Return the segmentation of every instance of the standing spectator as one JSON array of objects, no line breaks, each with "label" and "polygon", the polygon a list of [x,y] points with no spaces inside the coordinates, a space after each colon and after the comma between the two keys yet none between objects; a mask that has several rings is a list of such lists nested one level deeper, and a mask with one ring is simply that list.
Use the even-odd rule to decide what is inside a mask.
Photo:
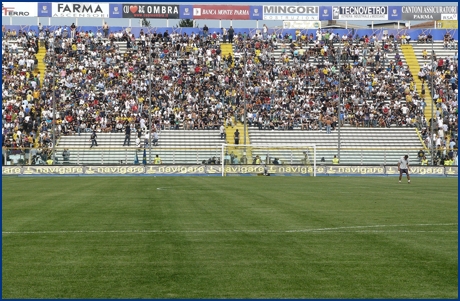
[{"label": "standing spectator", "polygon": [[264,24],[263,27],[263,40],[265,41],[267,40],[268,32],[268,28],[266,24]]},{"label": "standing spectator", "polygon": [[223,125],[224,124],[221,124],[220,129],[220,133],[221,139],[224,139],[225,137],[225,129]]},{"label": "standing spectator", "polygon": [[63,158],[63,162],[64,164],[68,164],[70,159],[70,153],[68,149],[64,149],[63,153],[62,154]]},{"label": "standing spectator", "polygon": [[109,27],[107,23],[108,22],[104,22],[103,29],[104,34],[104,38],[107,38],[109,33]]},{"label": "standing spectator", "polygon": [[227,33],[228,33],[228,35],[229,43],[233,43],[234,31],[233,27],[231,25],[230,27]]},{"label": "standing spectator", "polygon": [[70,25],[71,35],[71,39],[74,39],[75,37],[76,30],[76,26],[73,22],[71,26]]},{"label": "standing spectator", "polygon": [[125,146],[125,145],[127,141],[127,145],[130,146],[130,140],[131,132],[131,128],[129,124],[127,124],[125,128],[125,138],[123,146]]},{"label": "standing spectator", "polygon": [[409,164],[408,155],[404,155],[406,156],[400,158],[398,162],[398,171],[400,172],[399,179],[399,183],[401,183],[402,174],[405,173],[407,177],[408,182],[410,185],[410,176],[409,174],[410,168]]},{"label": "standing spectator", "polygon": [[92,148],[94,146],[98,146],[97,142],[96,138],[97,139],[96,131],[94,129],[91,135],[90,139],[92,143],[90,148]]},{"label": "standing spectator", "polygon": [[205,24],[203,28],[204,37],[207,37],[209,30],[209,29],[206,24]]},{"label": "standing spectator", "polygon": [[238,129],[236,129],[236,131],[234,133],[234,144],[237,144],[238,146],[239,142],[239,136],[240,134]]},{"label": "standing spectator", "polygon": [[153,133],[153,138],[152,145],[157,146],[158,146],[159,136],[158,137],[158,133],[155,129]]}]

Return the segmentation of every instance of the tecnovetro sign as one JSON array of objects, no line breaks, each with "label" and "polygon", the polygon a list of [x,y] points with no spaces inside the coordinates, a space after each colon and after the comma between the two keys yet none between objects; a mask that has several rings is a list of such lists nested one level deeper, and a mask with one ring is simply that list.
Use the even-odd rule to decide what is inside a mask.
[{"label": "tecnovetro sign", "polygon": [[457,20],[458,6],[402,6],[402,16],[403,20]]},{"label": "tecnovetro sign", "polygon": [[93,4],[95,3],[86,3],[52,3],[52,17],[71,17],[78,18],[76,17],[87,18],[109,18],[109,3]]},{"label": "tecnovetro sign", "polygon": [[276,5],[263,5],[263,20],[279,20],[284,21],[295,20],[314,21],[319,20],[319,6],[298,6]]},{"label": "tecnovetro sign", "polygon": [[388,20],[388,6],[333,6],[332,11],[332,16],[333,20],[359,20],[363,21],[384,20]]},{"label": "tecnovetro sign", "polygon": [[37,2],[2,2],[2,16],[11,17],[37,17]]}]

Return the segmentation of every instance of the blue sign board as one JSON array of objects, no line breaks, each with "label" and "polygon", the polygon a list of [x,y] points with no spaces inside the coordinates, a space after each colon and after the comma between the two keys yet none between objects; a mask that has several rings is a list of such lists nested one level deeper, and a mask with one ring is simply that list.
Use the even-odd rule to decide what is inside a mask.
[{"label": "blue sign board", "polygon": [[182,19],[193,19],[193,5],[180,5],[179,8],[179,18]]},{"label": "blue sign board", "polygon": [[402,7],[400,6],[389,6],[388,9],[388,20],[402,20]]},{"label": "blue sign board", "polygon": [[121,3],[119,4],[110,4],[109,7],[109,14],[110,18],[122,18],[123,16],[122,8],[122,4]]},{"label": "blue sign board", "polygon": [[250,20],[263,20],[263,6],[250,6]]},{"label": "blue sign board", "polygon": [[320,6],[319,9],[319,19],[320,21],[325,20],[332,20],[332,6]]},{"label": "blue sign board", "polygon": [[52,15],[52,5],[51,3],[39,2],[38,3],[38,8],[37,13],[38,11],[38,17],[51,17]]}]

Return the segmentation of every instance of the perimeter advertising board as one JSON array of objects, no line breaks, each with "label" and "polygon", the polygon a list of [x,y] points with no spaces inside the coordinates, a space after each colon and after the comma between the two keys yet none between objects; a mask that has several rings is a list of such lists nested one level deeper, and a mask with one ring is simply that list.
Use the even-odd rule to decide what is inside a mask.
[{"label": "perimeter advertising board", "polygon": [[52,17],[62,17],[85,18],[109,18],[109,3],[52,3]]},{"label": "perimeter advertising board", "polygon": [[263,5],[263,20],[274,20],[289,21],[294,20],[315,21],[319,20],[319,6],[298,6],[276,5]]},{"label": "perimeter advertising board", "polygon": [[388,20],[388,6],[333,6],[332,11],[332,16],[333,20],[348,20],[365,21],[384,20]]},{"label": "perimeter advertising board", "polygon": [[109,5],[110,11],[109,9],[110,18],[122,18],[123,16],[122,8],[122,4],[111,4]]},{"label": "perimeter advertising board", "polygon": [[218,20],[250,20],[250,6],[246,5],[193,5],[193,19]]},{"label": "perimeter advertising board", "polygon": [[[146,166],[140,165],[104,166],[2,166],[2,176],[17,176],[22,175],[26,176],[45,175],[88,175],[92,176],[105,175],[153,175],[157,176],[166,175],[187,175],[220,176],[222,173],[222,165],[150,165]],[[316,176],[398,176],[399,173],[396,166],[360,166],[336,165],[324,166],[320,165],[316,167]],[[458,177],[458,166],[411,166],[411,175],[418,176],[443,176]],[[267,172],[272,175],[299,176],[309,176],[313,175],[313,166],[297,165],[268,165]],[[264,173],[264,166],[260,165],[228,165],[224,167],[225,174],[230,175],[260,175]]]},{"label": "perimeter advertising board", "polygon": [[123,18],[142,18],[175,19],[179,19],[179,5],[169,4],[123,4],[122,7],[123,14]]},{"label": "perimeter advertising board", "polygon": [[402,19],[405,20],[457,20],[458,6],[402,6]]},{"label": "perimeter advertising board", "polygon": [[37,17],[37,2],[2,2],[2,16],[11,17]]}]

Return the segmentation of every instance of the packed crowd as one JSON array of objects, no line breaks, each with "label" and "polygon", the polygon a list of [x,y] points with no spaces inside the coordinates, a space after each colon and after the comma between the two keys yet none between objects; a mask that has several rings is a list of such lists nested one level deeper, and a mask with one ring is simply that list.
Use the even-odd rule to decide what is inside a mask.
[{"label": "packed crowd", "polygon": [[[335,130],[338,123],[364,127],[408,126],[426,129],[430,125],[423,115],[425,90],[417,91],[412,74],[397,53],[397,44],[408,42],[405,35],[364,36],[338,35],[326,30],[307,35],[297,31],[296,36],[269,34],[266,28],[252,37],[246,33],[227,30],[221,33],[204,31],[191,34],[141,32],[139,36],[134,36],[130,31],[105,33],[78,32],[62,26],[52,33],[45,28],[37,34],[33,31],[5,34],[2,38],[15,39],[17,43],[2,43],[3,71],[2,96],[3,141],[5,146],[49,146],[52,140],[53,99],[56,99],[57,136],[93,132],[124,132],[127,125],[135,131],[148,129],[149,111],[152,122],[152,131],[157,132],[163,129],[219,129],[222,124],[230,125],[243,120],[245,102],[248,123],[261,129],[286,130],[297,128],[304,130]],[[443,137],[457,128],[457,84],[458,62],[456,54],[454,58],[435,58],[436,66],[424,65],[418,75],[428,86],[434,76],[436,102],[441,111],[436,112],[437,135]],[[45,74],[35,72],[40,42],[45,46],[47,68]],[[232,39],[236,54],[221,53],[220,42]],[[118,41],[126,43],[127,52],[121,53]],[[17,44],[22,45],[23,53],[19,56]]]}]

